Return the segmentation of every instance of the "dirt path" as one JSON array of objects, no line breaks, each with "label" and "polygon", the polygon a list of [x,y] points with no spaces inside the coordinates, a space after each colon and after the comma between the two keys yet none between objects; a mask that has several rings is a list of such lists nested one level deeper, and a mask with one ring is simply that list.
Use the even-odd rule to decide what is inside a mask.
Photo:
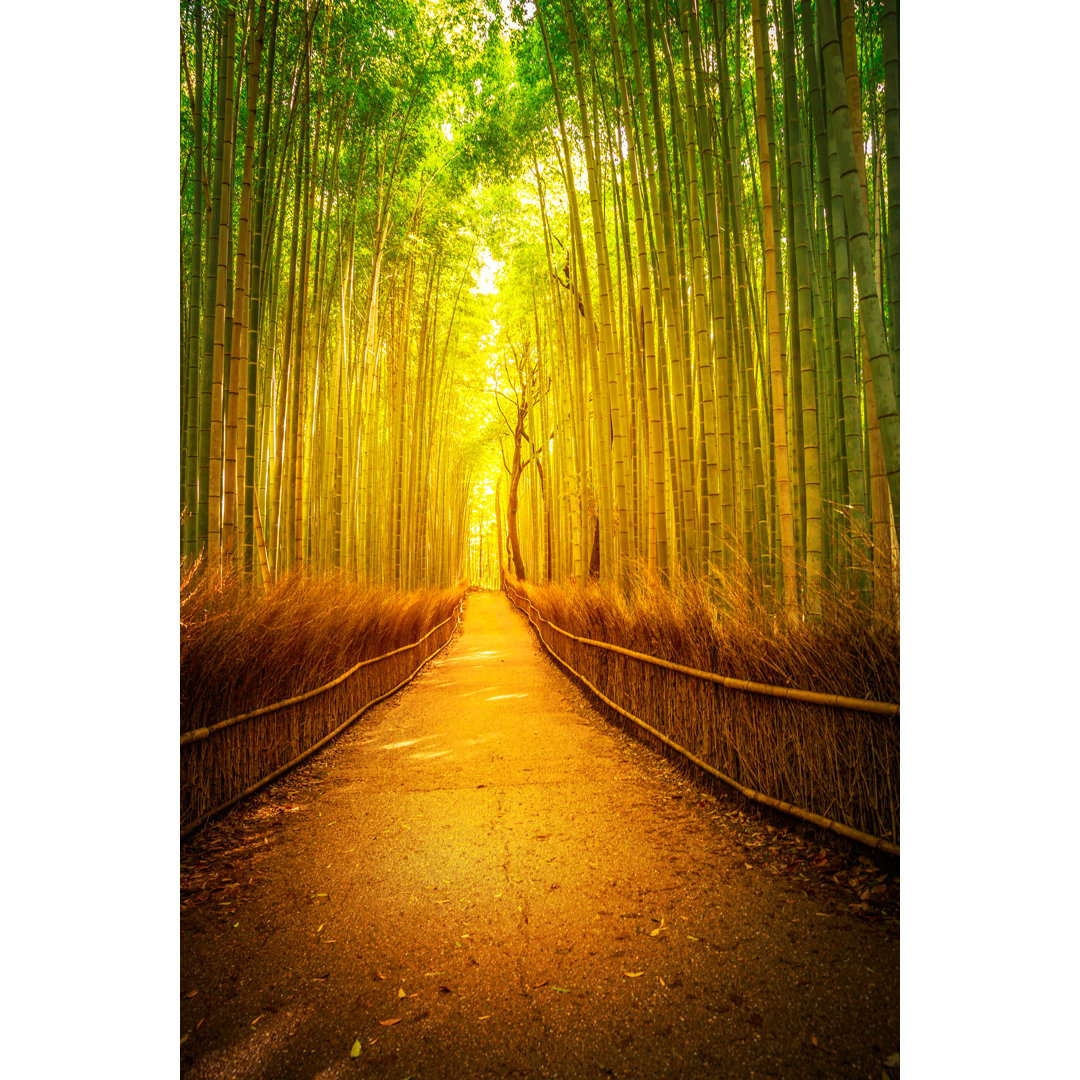
[{"label": "dirt path", "polygon": [[[698,790],[665,761],[605,723],[540,649],[524,621],[499,594],[472,594],[461,635],[408,689],[370,713],[323,755],[183,848],[185,900],[181,921],[181,1066],[185,1078],[494,1077],[895,1077],[899,1037],[899,926],[839,889],[801,883],[785,862],[807,860],[807,845]],[[870,863],[847,860],[833,881],[863,888],[863,900],[896,890]]]}]

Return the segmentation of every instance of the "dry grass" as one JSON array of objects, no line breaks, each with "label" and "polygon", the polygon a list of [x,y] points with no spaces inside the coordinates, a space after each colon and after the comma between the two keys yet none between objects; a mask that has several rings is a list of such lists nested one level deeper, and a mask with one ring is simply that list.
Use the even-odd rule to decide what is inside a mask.
[{"label": "dry grass", "polygon": [[[563,659],[624,708],[745,786],[899,844],[899,720],[740,692],[567,639],[544,628],[545,640]],[[889,702],[899,702],[899,632],[896,623],[876,617],[847,593],[824,596],[822,618],[791,624],[733,580],[712,594],[698,578],[675,577],[668,588],[643,568],[637,568],[626,597],[614,585],[562,586],[510,582],[545,618],[566,631],[725,676],[827,694]]]},{"label": "dry grass", "polygon": [[[415,642],[451,614],[464,588],[397,593],[390,590],[361,587],[339,578],[290,574],[261,591],[234,573],[218,574],[198,565],[181,570],[181,734],[302,694],[336,678],[358,662]],[[361,669],[338,686],[298,704],[237,724],[181,749],[181,824],[191,824],[292,760],[373,699],[393,688],[448,638],[455,625],[452,621],[417,647]]]}]

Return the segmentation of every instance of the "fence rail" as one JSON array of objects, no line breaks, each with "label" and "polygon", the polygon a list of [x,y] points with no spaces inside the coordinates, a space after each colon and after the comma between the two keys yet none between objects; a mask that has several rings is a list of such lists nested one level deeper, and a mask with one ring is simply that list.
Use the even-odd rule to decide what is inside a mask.
[{"label": "fence rail", "polygon": [[[610,708],[748,798],[878,850],[899,856],[899,705],[772,686],[722,676],[570,633],[542,616],[528,597],[505,586],[509,599],[526,615],[546,650]],[[549,641],[540,624],[555,632]]]},{"label": "fence rail", "polygon": [[372,707],[409,683],[427,662],[450,642],[464,598],[457,601],[451,614],[415,642],[355,664],[335,679],[300,695],[181,734],[181,841],[200,828],[212,817],[228,809],[313,754]]}]

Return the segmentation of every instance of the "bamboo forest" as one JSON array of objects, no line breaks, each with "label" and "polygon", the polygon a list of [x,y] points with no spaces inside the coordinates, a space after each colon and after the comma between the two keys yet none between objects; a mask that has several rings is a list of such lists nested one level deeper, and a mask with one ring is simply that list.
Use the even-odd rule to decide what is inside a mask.
[{"label": "bamboo forest", "polygon": [[[180,331],[181,1063],[184,1076],[220,1076],[243,1058],[253,1075],[504,1076],[899,1076],[900,628],[900,23],[896,0],[180,0]],[[290,962],[303,967],[304,999],[281,989]],[[271,882],[301,905],[288,916],[270,902]],[[221,996],[225,971],[257,985]],[[634,797],[602,787],[634,772]],[[310,960],[286,960],[289,935]]]},{"label": "bamboo forest", "polygon": [[248,573],[272,576],[292,566],[342,570],[357,580],[399,586],[498,581],[499,553],[521,579],[626,580],[630,566],[749,581],[793,615],[819,612],[823,591],[841,582],[888,606],[899,553],[899,92],[897,4],[731,4],[545,5],[271,2],[182,8],[182,552],[239,559]]}]

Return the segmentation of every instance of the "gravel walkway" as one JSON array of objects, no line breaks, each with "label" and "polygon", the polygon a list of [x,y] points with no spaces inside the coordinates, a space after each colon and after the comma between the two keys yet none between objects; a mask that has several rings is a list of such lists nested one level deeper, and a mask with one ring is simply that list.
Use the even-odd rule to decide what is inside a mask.
[{"label": "gravel walkway", "polygon": [[865,859],[836,855],[695,786],[671,764],[605,722],[538,646],[527,624],[499,593],[469,595],[462,634],[407,689],[369,713],[325,752],[185,845],[181,854],[181,1073],[191,1080],[218,1078],[655,1077],[899,1077],[899,965],[898,880]]}]

